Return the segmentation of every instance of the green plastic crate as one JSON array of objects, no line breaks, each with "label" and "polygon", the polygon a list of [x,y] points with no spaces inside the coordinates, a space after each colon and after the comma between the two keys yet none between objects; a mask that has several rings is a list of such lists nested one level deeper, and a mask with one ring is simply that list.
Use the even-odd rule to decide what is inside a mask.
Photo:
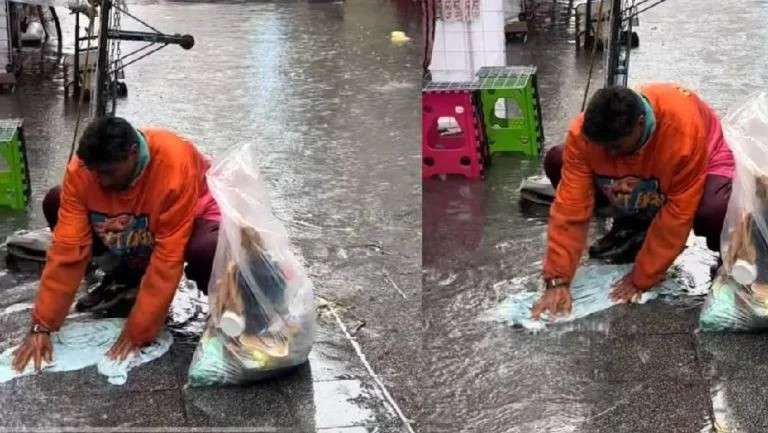
[{"label": "green plastic crate", "polygon": [[6,119],[0,121],[0,206],[18,210],[26,209],[31,192],[26,153],[20,119]]},{"label": "green plastic crate", "polygon": [[[530,156],[535,156],[539,155],[544,139],[542,120],[536,80],[536,68],[531,66],[522,67],[518,66],[506,67],[485,67],[480,69],[477,75],[479,83],[483,122],[486,135],[491,153],[504,152],[518,152]],[[507,101],[504,105],[506,115],[502,118],[497,115],[497,104],[502,100]],[[514,109],[515,116],[508,115],[510,108]]]}]

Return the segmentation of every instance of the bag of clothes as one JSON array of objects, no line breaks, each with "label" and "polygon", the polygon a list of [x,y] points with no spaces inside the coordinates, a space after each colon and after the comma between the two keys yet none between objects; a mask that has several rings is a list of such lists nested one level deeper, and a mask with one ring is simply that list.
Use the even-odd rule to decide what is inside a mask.
[{"label": "bag of clothes", "polygon": [[768,327],[768,96],[763,92],[752,97],[739,109],[727,117],[724,126],[725,135],[735,157],[736,167],[731,196],[723,228],[721,254],[723,262],[700,317],[700,328],[705,331],[749,331]]},{"label": "bag of clothes", "polygon": [[236,150],[211,168],[208,174],[208,185],[221,210],[222,216],[216,253],[209,289],[210,319],[193,356],[188,379],[191,386],[243,383],[267,378],[306,362],[313,342],[316,323],[312,284],[298,259],[292,254],[286,230],[272,213],[268,197],[259,174],[254,150],[247,146]]}]

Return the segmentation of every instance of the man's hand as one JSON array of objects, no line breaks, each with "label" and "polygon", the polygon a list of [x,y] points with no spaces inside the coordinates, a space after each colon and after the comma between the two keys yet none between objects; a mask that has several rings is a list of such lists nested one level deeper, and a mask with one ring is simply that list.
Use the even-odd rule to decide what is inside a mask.
[{"label": "man's hand", "polygon": [[45,361],[49,363],[52,362],[52,347],[49,333],[29,333],[21,345],[14,351],[14,357],[12,365],[15,370],[20,373],[24,371],[29,361],[33,359],[36,372],[42,371],[42,362]]},{"label": "man's hand", "polygon": [[547,312],[551,320],[554,320],[556,316],[561,314],[565,316],[571,313],[572,301],[569,288],[565,286],[550,288],[546,290],[542,296],[534,306],[532,310],[532,316],[534,320],[539,320],[542,313]]},{"label": "man's hand", "polygon": [[632,281],[632,274],[631,272],[615,283],[610,293],[610,299],[615,302],[620,303],[627,303],[638,302],[641,296],[645,291],[645,290],[637,288]]},{"label": "man's hand", "polygon": [[122,362],[130,356],[138,352],[142,347],[133,343],[127,336],[124,329],[115,343],[106,354],[108,358],[118,362]]}]

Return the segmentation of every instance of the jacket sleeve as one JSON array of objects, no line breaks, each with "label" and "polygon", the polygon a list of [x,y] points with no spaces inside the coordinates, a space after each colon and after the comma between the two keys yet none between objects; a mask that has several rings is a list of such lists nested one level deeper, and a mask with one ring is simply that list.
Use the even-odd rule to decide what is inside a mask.
[{"label": "jacket sleeve", "polygon": [[33,312],[33,322],[55,330],[59,329],[67,315],[83,277],[92,253],[92,236],[87,210],[78,190],[77,174],[73,162],[64,177],[60,195],[60,205],[57,224],[53,232],[53,240],[47,256],[47,262],[42,274]]},{"label": "jacket sleeve", "polygon": [[659,282],[664,276],[666,271],[683,249],[692,227],[694,218],[702,196],[706,179],[706,168],[708,152],[699,148],[695,142],[700,140],[694,133],[681,135],[679,143],[690,142],[680,147],[694,149],[688,154],[680,156],[674,164],[674,171],[665,202],[654,219],[648,231],[643,245],[637,256],[631,280],[638,288],[647,289]]},{"label": "jacket sleeve", "polygon": [[547,246],[543,269],[543,278],[564,278],[571,281],[575,273],[585,246],[589,221],[592,215],[594,203],[594,186],[593,173],[586,160],[584,142],[569,131],[566,140],[563,159],[562,177],[557,189],[555,199],[550,211]]},{"label": "jacket sleeve", "polygon": [[[158,218],[153,250],[148,267],[142,280],[135,304],[127,320],[124,332],[131,341],[140,345],[151,343],[162,328],[182,274],[186,247],[193,227],[199,189],[198,182],[179,182],[179,185],[166,195],[165,199],[167,206]],[[192,170],[185,170],[184,176],[188,179],[197,179]]]}]

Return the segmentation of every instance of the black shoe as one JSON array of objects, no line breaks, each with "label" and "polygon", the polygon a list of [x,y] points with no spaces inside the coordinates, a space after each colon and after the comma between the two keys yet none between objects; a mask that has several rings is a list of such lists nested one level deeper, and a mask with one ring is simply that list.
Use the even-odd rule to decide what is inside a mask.
[{"label": "black shoe", "polygon": [[132,310],[137,298],[138,290],[138,286],[132,287],[124,287],[115,298],[111,299],[109,302],[105,302],[98,305],[91,310],[92,313],[100,317],[107,318],[127,318]]},{"label": "black shoe", "polygon": [[94,262],[90,262],[86,268],[85,281],[86,287],[93,287],[103,280],[105,276],[104,272],[99,270],[98,266]]},{"label": "black shoe", "polygon": [[597,240],[589,249],[590,258],[595,259],[603,260],[610,263],[621,264],[633,262],[636,256],[643,244],[649,223],[634,219],[616,219],[610,231],[603,237]]},{"label": "black shoe", "polygon": [[138,285],[122,284],[107,276],[101,282],[78,300],[75,306],[76,311],[81,312],[91,312],[106,317],[126,317],[135,302],[136,296],[138,292]]}]

